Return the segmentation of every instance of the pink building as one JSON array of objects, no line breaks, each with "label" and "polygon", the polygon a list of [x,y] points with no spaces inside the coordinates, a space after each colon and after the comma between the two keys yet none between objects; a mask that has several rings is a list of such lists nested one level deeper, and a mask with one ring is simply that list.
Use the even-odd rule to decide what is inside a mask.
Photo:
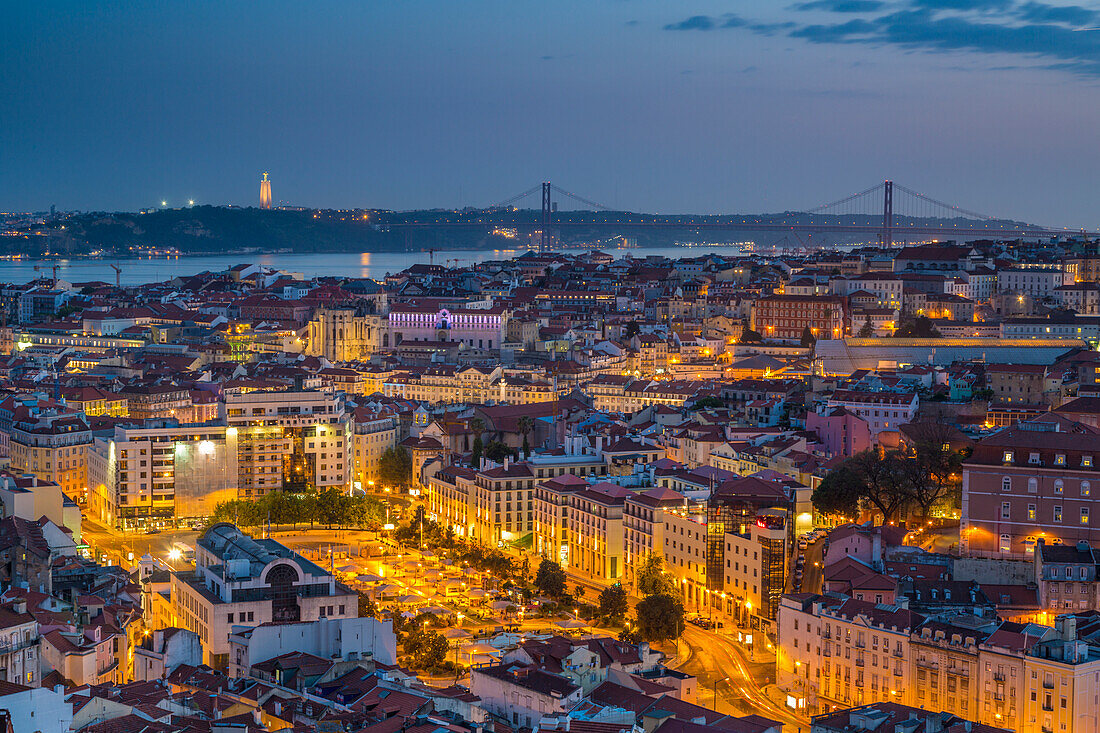
[{"label": "pink building", "polygon": [[850,457],[858,453],[871,448],[873,444],[870,429],[866,421],[843,407],[837,407],[827,410],[825,415],[810,411],[806,418],[806,428],[816,434],[832,456]]},{"label": "pink building", "polygon": [[869,523],[863,525],[849,524],[840,526],[830,532],[828,538],[829,543],[823,559],[827,576],[830,566],[848,558],[852,558],[877,571],[883,569],[884,552],[890,548],[902,546],[906,532],[903,528],[886,525],[874,526]]}]

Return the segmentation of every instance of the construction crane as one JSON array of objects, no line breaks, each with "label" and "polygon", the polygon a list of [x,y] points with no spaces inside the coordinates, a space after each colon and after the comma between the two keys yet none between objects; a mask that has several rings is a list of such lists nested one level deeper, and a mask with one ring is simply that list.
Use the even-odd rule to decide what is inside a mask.
[{"label": "construction crane", "polygon": [[55,264],[51,266],[44,267],[37,265],[33,266],[34,271],[42,271],[46,269],[51,269],[53,277],[55,284],[57,280],[57,273],[60,266]]},{"label": "construction crane", "polygon": [[121,272],[121,268],[116,265],[112,264],[108,265],[116,272],[116,287],[121,289],[120,280]]}]

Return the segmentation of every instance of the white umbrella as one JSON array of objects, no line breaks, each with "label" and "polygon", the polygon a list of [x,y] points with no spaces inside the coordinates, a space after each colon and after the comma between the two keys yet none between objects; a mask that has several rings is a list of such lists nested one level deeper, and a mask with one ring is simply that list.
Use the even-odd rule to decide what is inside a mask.
[{"label": "white umbrella", "polygon": [[512,605],[510,602],[502,600],[498,600],[490,603],[489,607],[494,610],[500,610],[505,609]]},{"label": "white umbrella", "polygon": [[472,638],[472,634],[464,629],[456,628],[448,628],[441,634],[447,639]]},{"label": "white umbrella", "polygon": [[356,565],[352,564],[348,564],[337,568],[338,571],[344,573],[349,573],[358,572],[360,568]]},{"label": "white umbrella", "polygon": [[567,619],[569,620],[559,621],[556,625],[562,628],[570,629],[577,628],[582,628],[586,626],[584,623],[574,619]]},{"label": "white umbrella", "polygon": [[367,583],[375,582],[379,582],[384,579],[376,575],[370,574],[359,574],[356,579],[360,582]]}]

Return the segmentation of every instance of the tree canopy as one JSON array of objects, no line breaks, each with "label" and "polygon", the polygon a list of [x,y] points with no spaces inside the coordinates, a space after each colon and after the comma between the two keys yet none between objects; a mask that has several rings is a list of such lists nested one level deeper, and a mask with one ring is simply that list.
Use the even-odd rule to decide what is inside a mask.
[{"label": "tree canopy", "polygon": [[637,621],[637,636],[644,641],[667,641],[678,637],[684,629],[684,609],[679,599],[671,595],[661,594],[648,596],[638,603],[636,607]]},{"label": "tree canopy", "polygon": [[386,450],[381,457],[379,467],[379,475],[383,485],[400,489],[408,486],[412,479],[412,461],[411,456],[405,448],[400,446],[395,446]]},{"label": "tree canopy", "polygon": [[566,586],[566,574],[563,568],[557,563],[549,559],[543,559],[537,569],[534,584],[539,591],[552,598],[558,598],[565,594]]}]

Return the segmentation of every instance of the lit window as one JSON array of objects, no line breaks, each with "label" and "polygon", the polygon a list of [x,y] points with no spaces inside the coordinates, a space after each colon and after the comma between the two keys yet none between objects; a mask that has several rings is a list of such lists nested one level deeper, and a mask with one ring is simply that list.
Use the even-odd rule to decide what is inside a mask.
[{"label": "lit window", "polygon": [[1014,455],[1012,451],[1004,451],[1003,461],[1006,463],[1012,463],[1014,459]]}]

